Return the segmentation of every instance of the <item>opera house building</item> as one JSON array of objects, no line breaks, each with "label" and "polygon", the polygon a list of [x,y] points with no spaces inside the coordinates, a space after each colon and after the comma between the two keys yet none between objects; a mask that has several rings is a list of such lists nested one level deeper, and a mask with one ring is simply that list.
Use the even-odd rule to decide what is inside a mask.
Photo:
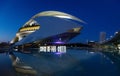
[{"label": "opera house building", "polygon": [[41,12],[35,15],[20,28],[19,28],[18,32],[17,32],[15,37],[11,42],[12,44],[17,45],[32,44],[32,43],[37,44],[58,44],[67,43],[67,42],[75,37],[80,34],[82,27],[82,26],[85,22],[82,20],[76,17],[69,14],[57,11],[43,11],[45,12]]}]

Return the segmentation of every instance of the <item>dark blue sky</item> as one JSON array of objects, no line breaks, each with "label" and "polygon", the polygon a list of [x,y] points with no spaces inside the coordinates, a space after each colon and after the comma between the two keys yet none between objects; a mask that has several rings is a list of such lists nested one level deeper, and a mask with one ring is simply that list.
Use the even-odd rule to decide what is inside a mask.
[{"label": "dark blue sky", "polygon": [[120,30],[120,1],[118,0],[0,0],[0,42],[3,41],[10,41],[15,35],[18,29],[27,21],[34,15],[42,11],[53,10],[65,12],[73,15],[87,22],[87,24],[83,25],[83,30],[81,31],[81,35],[76,38],[75,41],[79,41],[80,42],[88,40],[99,40],[99,34],[102,30],[103,31],[107,33],[107,37],[114,34],[114,32]]}]

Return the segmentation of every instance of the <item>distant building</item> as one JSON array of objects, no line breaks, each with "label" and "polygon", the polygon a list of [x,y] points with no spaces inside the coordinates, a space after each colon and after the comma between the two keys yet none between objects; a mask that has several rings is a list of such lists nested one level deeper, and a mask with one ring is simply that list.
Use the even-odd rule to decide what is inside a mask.
[{"label": "distant building", "polygon": [[[7,42],[1,42],[0,44],[0,48],[8,48],[9,47],[9,43]],[[0,52],[1,52],[1,51],[0,50]]]},{"label": "distant building", "polygon": [[95,48],[98,47],[98,42],[96,41],[89,41],[86,43],[90,46]]},{"label": "distant building", "polygon": [[100,32],[100,43],[104,42],[106,38],[106,32]]}]

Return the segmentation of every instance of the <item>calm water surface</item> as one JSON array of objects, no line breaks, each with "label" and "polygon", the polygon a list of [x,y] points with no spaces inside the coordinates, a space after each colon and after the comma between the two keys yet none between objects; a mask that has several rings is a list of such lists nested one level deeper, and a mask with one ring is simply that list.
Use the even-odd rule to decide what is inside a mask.
[{"label": "calm water surface", "polygon": [[[14,52],[15,55],[20,58],[21,61],[30,66],[37,71],[37,75],[36,76],[69,76],[120,76],[120,71],[118,67],[112,59],[111,59],[107,56],[100,52],[89,52],[86,50],[67,50],[67,52],[63,54],[55,53],[37,53],[38,49],[34,50],[31,51],[35,51],[31,54],[27,54],[18,52]],[[32,76],[30,75],[26,75],[16,72],[14,68],[12,67],[12,63],[7,53],[1,53],[0,56],[0,76]]]}]

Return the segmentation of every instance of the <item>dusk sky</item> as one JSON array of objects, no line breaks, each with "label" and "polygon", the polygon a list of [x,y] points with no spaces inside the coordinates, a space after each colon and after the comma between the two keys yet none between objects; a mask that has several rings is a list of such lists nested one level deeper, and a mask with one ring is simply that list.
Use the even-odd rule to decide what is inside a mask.
[{"label": "dusk sky", "polygon": [[99,35],[101,31],[106,32],[107,36],[108,37],[115,34],[113,33],[119,30],[120,30],[120,1],[118,0],[0,0],[0,42],[3,41],[8,41],[12,40],[13,37],[15,37],[15,35],[19,28],[25,23],[34,15],[40,12],[45,11],[53,10],[68,13],[77,17],[85,21],[88,24],[83,25],[83,30],[82,30],[80,35],[76,38],[75,37],[75,41],[82,42],[88,40],[93,40],[98,41],[99,39]]}]

